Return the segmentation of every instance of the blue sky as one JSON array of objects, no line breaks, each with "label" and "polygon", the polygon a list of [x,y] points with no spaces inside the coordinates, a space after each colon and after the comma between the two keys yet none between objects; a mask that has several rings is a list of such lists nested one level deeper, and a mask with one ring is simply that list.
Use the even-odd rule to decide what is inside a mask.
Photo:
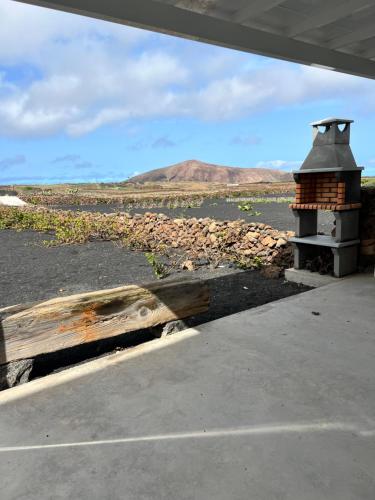
[{"label": "blue sky", "polygon": [[373,137],[375,128],[375,81],[243,53],[137,29],[26,5],[8,0],[0,0],[0,184],[96,181],[119,181],[138,173],[190,159],[241,167],[273,167],[288,170],[298,167],[311,146],[310,122],[330,115],[354,119],[352,130],[352,148],[358,164],[365,166],[365,173],[375,176],[375,150]]}]

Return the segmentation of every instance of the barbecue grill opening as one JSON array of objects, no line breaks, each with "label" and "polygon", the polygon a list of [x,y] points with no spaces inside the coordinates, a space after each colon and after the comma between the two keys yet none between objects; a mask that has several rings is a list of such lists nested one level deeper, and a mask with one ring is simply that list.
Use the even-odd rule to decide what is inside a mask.
[{"label": "barbecue grill opening", "polygon": [[304,257],[303,268],[312,272],[316,272],[322,275],[334,275],[334,254],[330,248],[324,247],[310,246],[307,252],[304,253]]}]

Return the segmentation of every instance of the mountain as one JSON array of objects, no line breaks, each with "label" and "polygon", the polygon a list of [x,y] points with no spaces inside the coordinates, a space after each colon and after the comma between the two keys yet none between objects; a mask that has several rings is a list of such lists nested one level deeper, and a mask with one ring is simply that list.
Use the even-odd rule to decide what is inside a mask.
[{"label": "mountain", "polygon": [[131,178],[130,181],[139,183],[154,182],[199,182],[233,184],[265,182],[286,182],[292,180],[292,174],[275,169],[259,168],[251,168],[229,167],[206,163],[196,160],[188,160],[183,162],[166,167],[153,170]]}]

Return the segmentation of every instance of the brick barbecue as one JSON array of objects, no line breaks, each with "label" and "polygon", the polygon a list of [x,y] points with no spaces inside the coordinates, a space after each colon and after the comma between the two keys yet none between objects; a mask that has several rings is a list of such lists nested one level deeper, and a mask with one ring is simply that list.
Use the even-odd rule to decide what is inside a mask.
[{"label": "brick barbecue", "polygon": [[339,211],[360,208],[360,203],[346,203],[346,181],[337,181],[337,173],[329,173],[316,174],[312,173],[301,176],[299,182],[296,187],[296,198],[295,202],[289,206],[294,209],[307,209],[330,210],[335,210]]},{"label": "brick barbecue", "polygon": [[[294,268],[299,269],[309,268],[309,263],[323,253],[322,247],[327,247],[331,249],[333,264],[333,275],[339,277],[355,272],[357,267],[359,221],[361,174],[363,167],[357,166],[350,147],[350,126],[352,120],[332,118],[311,123],[313,127],[313,146],[299,170],[294,172],[294,177],[296,184],[296,199],[290,206],[296,219],[296,235],[291,240],[294,245]],[[318,210],[332,210],[335,217],[335,228],[332,235],[319,235],[317,229],[317,218]]]}]

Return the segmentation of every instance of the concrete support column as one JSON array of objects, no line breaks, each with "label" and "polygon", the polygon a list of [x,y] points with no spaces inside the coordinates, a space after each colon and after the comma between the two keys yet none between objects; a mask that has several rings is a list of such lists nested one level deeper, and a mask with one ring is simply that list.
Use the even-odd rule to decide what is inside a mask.
[{"label": "concrete support column", "polygon": [[354,240],[358,238],[359,230],[359,210],[348,210],[344,211],[335,211],[334,214],[336,222],[335,237],[335,242],[341,242],[345,241]]},{"label": "concrete support column", "polygon": [[349,274],[353,273],[357,271],[358,248],[357,244],[349,247],[333,248],[331,249],[333,254],[334,260],[334,277],[342,277]]}]

